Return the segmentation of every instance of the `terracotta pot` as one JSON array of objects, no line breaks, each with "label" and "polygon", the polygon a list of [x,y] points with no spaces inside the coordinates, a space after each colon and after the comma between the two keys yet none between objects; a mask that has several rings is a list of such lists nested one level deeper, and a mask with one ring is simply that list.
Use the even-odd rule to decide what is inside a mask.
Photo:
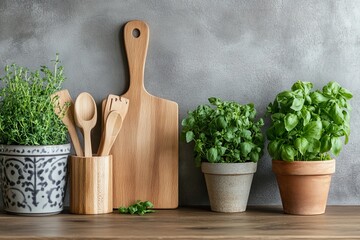
[{"label": "terracotta pot", "polygon": [[289,214],[304,215],[313,215],[322,214],[325,212],[332,174],[335,172],[335,160],[317,161],[298,161],[290,162],[275,160],[272,161],[272,169],[276,176],[280,192],[284,212]]},{"label": "terracotta pot", "polygon": [[201,168],[205,176],[206,183],[211,207],[211,211],[222,212],[242,212],[246,210],[250,190],[254,173],[256,172],[257,167],[257,163],[250,162],[242,163],[214,163],[202,162]]}]

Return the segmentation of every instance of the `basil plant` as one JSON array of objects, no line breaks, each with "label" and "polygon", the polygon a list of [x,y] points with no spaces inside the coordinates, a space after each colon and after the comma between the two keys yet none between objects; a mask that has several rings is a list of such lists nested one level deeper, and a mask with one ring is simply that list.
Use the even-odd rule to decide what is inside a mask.
[{"label": "basil plant", "polygon": [[194,110],[188,112],[188,116],[182,121],[182,138],[188,143],[194,141],[195,165],[199,167],[202,161],[207,161],[213,163],[224,163],[257,162],[263,154],[264,138],[260,128],[264,125],[263,119],[255,120],[256,112],[253,104],[242,105],[236,102],[224,101],[218,98],[209,98],[210,105],[200,105]]},{"label": "basil plant", "polygon": [[267,108],[267,112],[271,117],[271,125],[266,134],[269,141],[268,147],[268,151],[271,157],[276,160],[292,161],[327,160],[331,159],[330,152],[336,156],[340,153],[343,143],[347,144],[349,139],[350,131],[350,119],[349,112],[351,109],[349,101],[352,97],[352,93],[335,82],[330,82],[320,90],[312,91],[313,83],[307,82],[297,81],[289,91],[284,91],[278,94],[273,102]]}]

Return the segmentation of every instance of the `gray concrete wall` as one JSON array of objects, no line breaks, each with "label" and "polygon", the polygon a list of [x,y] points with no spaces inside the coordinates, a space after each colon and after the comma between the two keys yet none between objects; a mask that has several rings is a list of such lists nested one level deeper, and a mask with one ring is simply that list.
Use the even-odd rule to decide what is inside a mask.
[{"label": "gray concrete wall", "polygon": [[[129,80],[122,37],[122,27],[127,21],[135,19],[145,20],[150,25],[150,42],[145,73],[145,86],[151,94],[178,102],[180,119],[184,118],[188,110],[207,102],[208,97],[215,96],[244,103],[254,102],[260,116],[264,114],[267,105],[279,91],[287,89],[297,80],[312,81],[318,88],[333,79],[354,92],[351,126],[352,130],[350,141],[337,159],[337,171],[333,180],[328,204],[360,204],[360,149],[357,145],[360,139],[360,0],[341,1],[277,0],[232,1],[208,0],[180,1],[176,0],[88,1],[75,0],[31,1],[0,0],[0,67],[14,62],[32,68],[45,64],[59,52],[68,79],[64,85],[75,96],[83,91],[91,92],[98,104],[108,93],[121,94],[127,90]],[[193,164],[191,146],[180,143],[180,205],[198,205],[209,204],[202,174]],[[270,157],[266,153],[261,160],[253,184],[249,204],[280,204],[276,182],[271,170]],[[93,131],[98,142],[99,128]]]}]

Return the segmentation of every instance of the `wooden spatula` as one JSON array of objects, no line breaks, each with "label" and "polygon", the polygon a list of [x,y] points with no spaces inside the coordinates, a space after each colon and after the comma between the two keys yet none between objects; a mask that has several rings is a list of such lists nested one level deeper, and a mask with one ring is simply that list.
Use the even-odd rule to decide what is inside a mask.
[{"label": "wooden spatula", "polygon": [[[67,128],[77,156],[83,156],[83,151],[76,131],[76,127],[74,117],[74,104],[70,94],[67,89],[65,89],[54,93],[51,97],[53,98],[52,99],[57,96],[58,96],[58,101],[59,105],[58,106],[54,106],[54,110],[56,114],[60,117],[62,121],[66,126]],[[69,106],[67,111],[63,117],[62,116],[62,108],[66,103],[70,103],[70,106]]]},{"label": "wooden spatula", "polygon": [[130,100],[124,97],[116,96],[111,98],[111,102],[110,111],[118,111],[120,114],[123,120],[124,120],[127,114],[129,106]]},{"label": "wooden spatula", "polygon": [[129,105],[129,99],[112,94],[109,94],[107,98],[102,100],[102,120],[104,124],[108,115],[111,111],[115,111],[115,110],[119,112],[123,120],[124,120],[128,111]]}]

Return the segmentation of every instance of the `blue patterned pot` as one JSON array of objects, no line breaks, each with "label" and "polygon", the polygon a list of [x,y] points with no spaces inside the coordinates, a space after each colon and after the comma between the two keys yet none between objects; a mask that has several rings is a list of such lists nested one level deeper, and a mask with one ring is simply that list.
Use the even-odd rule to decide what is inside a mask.
[{"label": "blue patterned pot", "polygon": [[0,171],[1,187],[4,206],[4,210],[10,213],[29,215],[45,215],[57,214],[63,210],[63,205],[66,188],[67,172],[67,166],[68,156],[70,152],[70,143],[63,145],[35,146],[7,145],[0,145]]}]

